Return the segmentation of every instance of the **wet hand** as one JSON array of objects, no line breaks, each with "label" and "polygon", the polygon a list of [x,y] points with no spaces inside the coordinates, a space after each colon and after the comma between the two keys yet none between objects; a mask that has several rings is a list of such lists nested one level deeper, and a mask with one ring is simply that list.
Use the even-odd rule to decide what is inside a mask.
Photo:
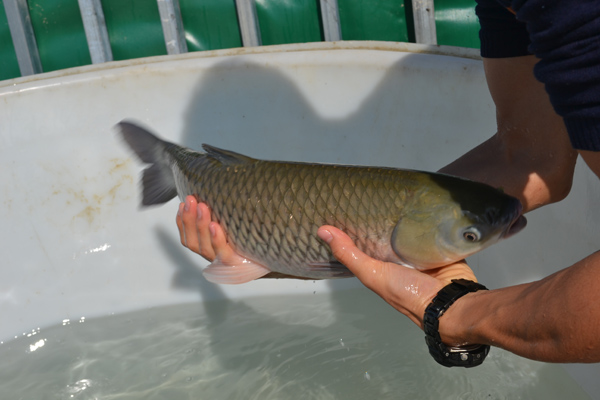
[{"label": "wet hand", "polygon": [[217,222],[211,221],[211,215],[210,210],[205,203],[198,203],[194,196],[187,196],[184,203],[180,203],[176,219],[182,245],[194,252],[200,255],[209,261],[214,261],[217,257],[221,260],[226,260],[238,257],[227,241],[224,231]]},{"label": "wet hand", "polygon": [[422,321],[425,310],[440,289],[450,283],[452,279],[467,279],[476,281],[474,274],[468,265],[463,261],[447,266],[432,270],[420,271],[395,264],[377,260],[370,257],[358,249],[349,237],[339,229],[331,226],[323,226],[318,230],[319,237],[329,244],[335,257],[352,271],[364,285],[380,296],[390,305],[405,315],[422,328]]}]

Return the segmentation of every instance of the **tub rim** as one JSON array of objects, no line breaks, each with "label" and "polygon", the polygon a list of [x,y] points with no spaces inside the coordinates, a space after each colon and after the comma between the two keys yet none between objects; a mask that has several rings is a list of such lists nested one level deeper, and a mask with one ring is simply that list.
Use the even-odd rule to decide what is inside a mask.
[{"label": "tub rim", "polygon": [[244,47],[194,52],[175,55],[162,55],[108,62],[99,64],[93,64],[37,74],[0,81],[0,89],[13,87],[19,85],[50,79],[62,78],[87,73],[105,71],[127,67],[144,65],[183,60],[246,55],[314,51],[353,50],[364,50],[402,52],[418,54],[438,55],[477,60],[481,60],[479,49],[442,45],[429,45],[401,42],[369,41],[338,41],[336,42],[322,42],[300,43],[251,47]]}]

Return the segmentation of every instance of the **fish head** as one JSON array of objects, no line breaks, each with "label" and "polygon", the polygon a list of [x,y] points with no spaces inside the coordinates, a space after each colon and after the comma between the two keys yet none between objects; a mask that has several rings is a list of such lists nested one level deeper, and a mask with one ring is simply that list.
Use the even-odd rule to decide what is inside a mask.
[{"label": "fish head", "polygon": [[514,235],[525,227],[526,219],[522,215],[522,206],[519,200],[487,185],[458,178],[446,179],[442,176],[436,186],[430,187],[423,193],[411,208],[404,213],[394,228],[392,239],[392,247],[402,263],[420,270],[438,268],[461,260],[503,239]]}]

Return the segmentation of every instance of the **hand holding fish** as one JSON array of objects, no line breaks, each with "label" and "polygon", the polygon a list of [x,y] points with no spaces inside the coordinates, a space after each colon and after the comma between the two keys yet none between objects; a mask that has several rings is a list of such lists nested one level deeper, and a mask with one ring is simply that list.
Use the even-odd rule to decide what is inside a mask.
[{"label": "hand holding fish", "polygon": [[473,272],[467,264],[463,261],[439,268],[421,271],[374,259],[359,250],[349,237],[342,231],[332,226],[324,226],[319,229],[319,236],[330,246],[335,257],[351,271],[365,286],[373,291],[398,311],[410,318],[413,322],[422,328],[423,316],[426,308],[438,291],[455,279],[464,279],[476,281]]},{"label": "hand holding fish", "polygon": [[[463,279],[476,280],[472,271],[464,261],[440,268],[423,271],[404,267],[394,263],[384,262],[370,257],[356,247],[348,235],[333,226],[324,226],[319,229],[319,237],[329,244],[335,257],[358,277],[364,285],[375,292],[393,307],[408,317],[421,328],[425,308],[438,291],[453,279]],[[234,264],[239,263],[239,256],[227,242],[224,232],[218,223],[211,221],[210,210],[206,204],[197,202],[193,196],[188,196],[185,203],[180,204],[176,219],[181,241],[185,247],[211,261],[218,258],[224,262]]]},{"label": "hand holding fish", "polygon": [[235,263],[240,256],[235,253],[232,247],[227,244],[227,240],[224,233],[219,224],[215,222],[211,222],[210,208],[204,203],[198,203],[194,196],[187,196],[184,203],[180,203],[176,219],[182,245],[210,261],[212,261],[218,257],[221,259],[230,260]]}]

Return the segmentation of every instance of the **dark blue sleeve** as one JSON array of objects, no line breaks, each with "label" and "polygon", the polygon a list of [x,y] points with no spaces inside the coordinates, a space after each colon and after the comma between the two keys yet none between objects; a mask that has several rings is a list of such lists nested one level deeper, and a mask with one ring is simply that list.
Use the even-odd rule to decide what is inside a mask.
[{"label": "dark blue sleeve", "polygon": [[540,60],[536,65],[534,71],[536,78],[544,83],[556,112],[563,117],[573,145],[576,149],[600,151],[600,0],[512,0],[512,6],[519,19],[526,22],[531,41],[530,49]]},{"label": "dark blue sleeve", "polygon": [[[509,6],[517,13],[512,22],[508,22],[508,11],[500,17],[499,10],[495,10],[497,17],[490,17],[492,6],[489,0],[479,0],[478,10],[480,14],[482,30],[482,56],[508,57],[522,55],[517,48],[523,44],[523,25],[528,36],[528,50],[540,59],[534,70],[535,77],[544,84],[556,112],[563,117],[573,147],[582,150],[600,151],[600,0],[500,0],[499,6]],[[503,50],[502,40],[509,42],[503,46],[513,48],[509,53]],[[509,44],[519,38],[520,44]],[[487,44],[484,52],[484,38]],[[496,28],[494,24],[504,26]]]},{"label": "dark blue sleeve", "polygon": [[481,45],[481,56],[487,58],[500,58],[522,56],[531,54],[528,48],[530,43],[529,36],[525,23],[517,21],[514,14],[507,9],[508,5],[504,6],[500,4],[498,0],[477,0],[476,13],[479,19],[481,28],[479,34]]}]

